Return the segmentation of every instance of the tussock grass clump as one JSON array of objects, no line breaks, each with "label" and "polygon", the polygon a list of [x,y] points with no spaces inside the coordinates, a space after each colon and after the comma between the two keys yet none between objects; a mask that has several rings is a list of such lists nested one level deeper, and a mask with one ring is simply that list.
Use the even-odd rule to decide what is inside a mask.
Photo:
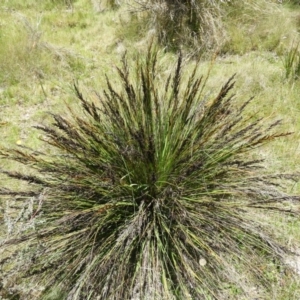
[{"label": "tussock grass clump", "polygon": [[167,46],[171,49],[178,49],[183,45],[195,48],[199,46],[204,49],[211,49],[223,42],[225,32],[221,16],[221,9],[222,3],[219,1],[208,1],[206,0],[188,1],[156,0],[154,1],[143,0],[139,1],[136,1],[138,10],[148,12],[150,26],[154,28],[159,42]]},{"label": "tussock grass clump", "polygon": [[246,294],[246,289],[238,275],[247,269],[250,283],[268,288],[271,280],[266,271],[271,262],[279,264],[286,250],[273,237],[266,227],[254,221],[255,211],[264,212],[275,211],[297,216],[291,201],[298,202],[300,197],[288,195],[280,189],[286,180],[296,180],[296,174],[268,174],[263,167],[263,162],[252,153],[256,148],[288,134],[276,132],[279,121],[268,123],[255,115],[244,117],[245,109],[253,99],[247,100],[238,106],[231,92],[235,81],[231,77],[220,89],[216,96],[207,96],[205,92],[205,78],[198,75],[198,63],[185,81],[181,55],[174,71],[166,80],[158,72],[157,53],[150,49],[146,59],[140,58],[133,72],[125,57],[118,71],[118,84],[107,78],[107,87],[98,97],[97,103],[86,100],[82,93],[74,87],[86,115],[81,116],[71,110],[72,118],[54,114],[52,126],[36,126],[44,135],[44,141],[53,151],[45,153],[28,149],[1,149],[2,157],[25,165],[33,171],[24,172],[1,170],[9,177],[29,183],[29,188],[22,191],[1,189],[2,197],[30,203],[19,218],[25,224],[20,232],[2,242],[2,249],[12,251],[0,260],[2,281],[9,287],[8,278],[13,277],[22,291],[22,282],[29,280],[44,288],[40,295],[50,294],[53,287],[66,294],[66,299],[212,299],[226,294],[224,283],[239,287]]},{"label": "tussock grass clump", "polygon": [[285,71],[285,79],[299,79],[300,71],[300,59],[299,42],[296,46],[292,46],[285,54],[283,57],[283,64]]},{"label": "tussock grass clump", "polygon": [[[271,0],[262,0],[258,1],[250,0],[245,1],[193,0],[184,1],[180,0],[134,0],[135,6],[138,11],[145,12],[148,17],[148,22],[153,30],[154,29],[159,42],[172,50],[177,49],[186,48],[193,52],[220,51],[231,51],[230,46],[233,42],[248,46],[250,34],[250,40],[257,39],[261,42],[267,38],[269,39],[267,47],[276,47],[281,37],[276,35],[278,32],[273,33],[272,28],[262,28],[267,33],[261,33],[265,36],[260,37],[252,31],[257,31],[257,24],[262,24],[261,20],[268,18],[278,10],[278,3]],[[271,33],[275,36],[271,39],[267,36]],[[236,38],[240,35],[238,42]],[[274,27],[273,23],[270,27]],[[245,37],[245,30],[247,32]]]}]

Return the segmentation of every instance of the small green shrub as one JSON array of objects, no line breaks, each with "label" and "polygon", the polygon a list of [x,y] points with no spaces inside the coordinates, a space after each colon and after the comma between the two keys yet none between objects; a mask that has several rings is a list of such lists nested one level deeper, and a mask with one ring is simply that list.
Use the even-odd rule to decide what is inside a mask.
[{"label": "small green shrub", "polygon": [[43,288],[40,298],[56,290],[67,293],[66,299],[212,299],[226,295],[228,286],[240,295],[247,292],[238,275],[246,271],[250,282],[256,286],[270,288],[270,278],[267,272],[270,261],[284,269],[280,263],[286,250],[272,235],[266,226],[255,222],[254,214],[275,211],[295,216],[298,197],[288,195],[281,190],[286,180],[296,180],[296,175],[268,173],[263,167],[263,161],[255,156],[254,149],[288,134],[275,132],[279,121],[269,123],[255,115],[244,117],[245,111],[252,99],[238,105],[230,93],[234,85],[233,77],[229,79],[215,96],[208,96],[205,90],[206,79],[198,75],[198,64],[190,71],[187,80],[183,79],[185,72],[180,55],[175,70],[167,79],[158,72],[157,52],[149,50],[146,60],[140,58],[133,71],[125,57],[118,71],[118,83],[107,78],[107,87],[98,97],[97,102],[88,101],[76,86],[76,94],[85,112],[83,117],[71,110],[72,118],[53,114],[53,125],[37,126],[50,150],[46,153],[27,149],[1,149],[1,157],[27,165],[28,172],[1,170],[10,178],[29,183],[28,189],[18,190],[2,188],[0,192],[7,200],[26,203],[17,220],[25,222],[16,233],[13,221],[9,223],[12,236],[2,242],[2,251],[10,251],[0,259],[2,270],[0,278],[4,282],[15,275],[11,290],[20,290],[29,300],[33,289],[25,291],[29,282]]}]

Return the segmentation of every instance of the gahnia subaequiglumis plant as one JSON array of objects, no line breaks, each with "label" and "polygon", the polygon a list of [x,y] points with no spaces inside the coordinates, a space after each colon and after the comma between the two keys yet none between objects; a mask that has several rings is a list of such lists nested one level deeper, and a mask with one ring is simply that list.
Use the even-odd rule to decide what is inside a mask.
[{"label": "gahnia subaequiglumis plant", "polygon": [[238,276],[241,270],[247,270],[253,283],[268,287],[269,278],[261,266],[268,261],[281,262],[285,250],[266,228],[252,219],[255,212],[275,211],[297,216],[289,203],[300,200],[297,196],[291,196],[282,191],[281,184],[287,180],[295,180],[296,176],[288,174],[268,174],[262,166],[262,161],[250,151],[286,134],[276,132],[278,121],[268,124],[254,115],[245,117],[245,109],[252,99],[238,105],[230,93],[234,85],[233,78],[229,79],[216,96],[207,97],[204,92],[206,79],[198,75],[198,63],[187,79],[183,79],[184,69],[180,55],[174,72],[164,81],[157,70],[157,52],[150,49],[145,60],[141,58],[131,73],[127,58],[122,59],[122,66],[117,69],[119,80],[118,86],[107,78],[107,87],[98,97],[99,102],[87,101],[76,86],[75,90],[85,113],[81,116],[70,109],[72,118],[53,114],[54,124],[47,126],[36,126],[44,135],[44,143],[55,150],[49,154],[27,149],[1,149],[2,157],[26,165],[32,173],[25,173],[1,170],[9,177],[29,183],[30,189],[20,191],[1,189],[2,197],[31,200],[31,213],[27,215],[27,221],[34,229],[28,229],[2,242],[2,247],[13,252],[0,261],[3,271],[1,277],[14,276],[16,282],[37,282],[43,289],[40,295],[46,295],[54,287],[63,292],[66,299],[213,299],[225,294],[224,282],[243,287]]}]

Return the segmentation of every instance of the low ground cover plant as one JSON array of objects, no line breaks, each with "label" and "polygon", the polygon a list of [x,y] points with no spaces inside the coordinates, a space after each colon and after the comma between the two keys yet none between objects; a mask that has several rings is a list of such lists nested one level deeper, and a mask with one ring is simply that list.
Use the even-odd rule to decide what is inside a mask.
[{"label": "low ground cover plant", "polygon": [[272,280],[268,275],[270,262],[281,271],[286,269],[282,262],[287,249],[275,238],[268,227],[254,221],[253,214],[274,211],[294,217],[298,217],[296,207],[299,197],[284,193],[285,181],[297,180],[297,174],[271,174],[265,169],[263,160],[256,155],[256,149],[276,139],[290,135],[278,130],[279,121],[267,122],[255,114],[244,113],[253,99],[236,102],[233,93],[234,77],[230,78],[214,95],[205,90],[206,77],[199,75],[199,61],[192,70],[185,71],[181,54],[172,73],[167,79],[159,71],[158,53],[151,46],[145,59],[142,55],[134,66],[124,57],[116,80],[107,79],[107,88],[97,95],[97,101],[89,101],[75,85],[76,95],[83,108],[83,115],[70,108],[71,117],[53,113],[53,125],[38,127],[47,150],[42,151],[23,148],[1,149],[1,158],[25,165],[28,171],[0,170],[9,177],[29,184],[24,190],[1,188],[0,194],[8,200],[26,204],[16,221],[11,223],[10,236],[1,241],[1,285],[12,293],[22,293],[28,299],[39,286],[39,298],[47,295],[55,288],[62,292],[62,299],[217,299],[229,292],[223,288],[228,284],[239,288],[241,294],[246,293],[244,283],[239,276],[246,269],[251,283],[267,290]]}]

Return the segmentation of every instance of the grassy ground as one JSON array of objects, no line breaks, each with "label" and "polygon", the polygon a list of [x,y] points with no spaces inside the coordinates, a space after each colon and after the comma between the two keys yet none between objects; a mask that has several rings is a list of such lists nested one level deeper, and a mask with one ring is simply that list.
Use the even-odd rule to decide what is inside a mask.
[{"label": "grassy ground", "polygon": [[[134,60],[136,52],[145,52],[153,34],[137,17],[128,11],[128,7],[124,5],[115,10],[103,9],[99,1],[63,1],[3,0],[0,5],[0,127],[1,138],[0,144],[7,146],[22,145],[39,149],[42,145],[39,139],[39,134],[31,126],[49,122],[50,118],[46,111],[64,112],[66,103],[75,107],[72,83],[78,81],[86,93],[93,99],[93,90],[98,90],[105,85],[104,74],[112,77],[113,67],[126,50]],[[288,67],[286,63],[292,48],[296,46],[299,40],[300,20],[300,9],[296,6],[278,4],[272,13],[257,21],[254,16],[248,15],[237,17],[237,12],[230,12],[226,25],[228,32],[226,38],[218,50],[218,55],[208,54],[203,56],[202,62],[204,75],[211,67],[207,88],[208,93],[216,93],[224,81],[236,72],[236,95],[242,99],[255,96],[255,100],[247,113],[256,113],[269,118],[283,118],[283,129],[295,133],[289,137],[275,142],[259,151],[266,160],[271,172],[281,171],[286,172],[298,170],[300,163],[300,123],[299,119],[300,103],[300,81],[295,73],[286,78]],[[254,289],[249,288],[249,299],[254,299],[256,294],[263,299],[299,299],[300,289],[300,277],[291,274],[283,276],[280,284],[275,274],[273,292],[269,295],[261,295]],[[277,215],[257,216],[262,223],[268,217],[274,225],[274,233],[279,234],[290,249],[300,249],[300,222],[292,222]],[[173,68],[176,54],[162,50],[160,54],[162,74],[166,73]],[[300,193],[300,185],[290,186],[290,192]],[[237,291],[232,291],[232,299],[240,299]],[[3,185],[15,183],[3,181]],[[191,57],[186,50],[186,58]],[[0,203],[4,209],[5,203]],[[186,64],[191,64],[187,59]]]}]

